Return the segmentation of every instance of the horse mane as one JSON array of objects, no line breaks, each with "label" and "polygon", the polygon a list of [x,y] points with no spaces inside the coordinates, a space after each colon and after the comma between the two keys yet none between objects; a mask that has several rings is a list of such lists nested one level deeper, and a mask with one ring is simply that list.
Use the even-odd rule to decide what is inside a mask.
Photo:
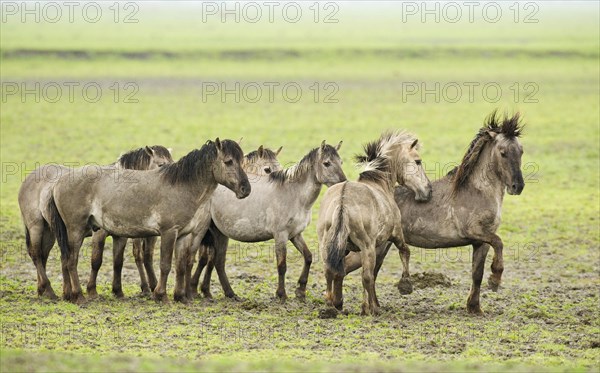
[{"label": "horse mane", "polygon": [[493,132],[498,134],[502,134],[506,139],[513,139],[521,136],[523,131],[524,126],[521,122],[520,112],[510,117],[505,113],[504,117],[501,121],[500,117],[495,109],[486,119],[483,127],[481,127],[475,137],[471,142],[462,160],[461,164],[450,171],[447,175],[453,178],[453,191],[454,193],[461,189],[466,183],[475,168],[481,154],[486,144],[490,143],[493,139],[489,132]]},{"label": "horse mane", "polygon": [[313,149],[307,154],[296,164],[286,169],[273,172],[269,174],[269,181],[281,185],[288,181],[292,181],[297,180],[311,169],[312,165],[320,156],[319,151],[326,156],[337,156],[337,150],[332,146],[327,144],[323,147],[318,147]]},{"label": "horse mane", "polygon": [[[148,154],[144,147],[136,149],[121,155],[117,161],[118,165],[125,169],[140,170],[147,170],[150,164],[152,156]],[[152,150],[162,157],[172,160],[171,155],[167,148],[160,145],[151,146]]]},{"label": "horse mane", "polygon": [[[161,177],[172,185],[177,185],[198,182],[208,172],[207,168],[210,167],[217,157],[217,148],[215,142],[211,141],[207,141],[200,149],[195,149],[174,163],[166,165],[160,168],[159,172]],[[226,154],[230,155],[241,163],[243,157],[243,153],[237,142],[230,140],[221,141],[222,147],[222,151]]]},{"label": "horse mane", "polygon": [[247,163],[254,163],[260,159],[263,159],[271,161],[277,161],[276,154],[271,149],[265,148],[263,149],[262,158],[259,154],[258,150],[254,150],[244,156],[244,159],[245,157]]},{"label": "horse mane", "polygon": [[404,131],[386,131],[381,135],[379,139],[375,140],[364,145],[363,149],[365,154],[359,154],[355,155],[355,159],[359,165],[365,168],[359,175],[359,181],[365,181],[384,182],[388,181],[391,171],[390,154],[395,145],[399,145],[407,143],[413,143],[417,138],[413,135]]}]

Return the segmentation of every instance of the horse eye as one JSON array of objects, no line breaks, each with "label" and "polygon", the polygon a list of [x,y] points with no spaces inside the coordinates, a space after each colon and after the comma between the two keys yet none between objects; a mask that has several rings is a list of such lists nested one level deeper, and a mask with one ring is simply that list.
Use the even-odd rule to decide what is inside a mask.
[{"label": "horse eye", "polygon": [[505,151],[501,151],[500,153],[503,158],[506,158],[507,155]]},{"label": "horse eye", "polygon": [[420,160],[415,160],[415,162],[417,165],[421,165],[422,163],[422,161]]},{"label": "horse eye", "polygon": [[224,162],[225,164],[225,165],[229,166],[233,165],[233,161],[232,160],[228,160]]},{"label": "horse eye", "polygon": [[332,162],[327,161],[322,164],[326,167],[330,167],[331,163]]},{"label": "horse eye", "polygon": [[270,174],[271,173],[271,169],[267,167],[268,168],[264,168],[264,172],[267,174]]}]

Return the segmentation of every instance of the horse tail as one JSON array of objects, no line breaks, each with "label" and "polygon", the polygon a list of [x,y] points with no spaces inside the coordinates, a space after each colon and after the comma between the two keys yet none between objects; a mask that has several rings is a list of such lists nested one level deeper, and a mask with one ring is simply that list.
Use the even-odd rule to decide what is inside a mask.
[{"label": "horse tail", "polygon": [[26,246],[28,250],[30,249],[31,245],[31,238],[29,230],[27,226],[26,225],[24,226],[25,230],[25,236]]},{"label": "horse tail", "polygon": [[56,237],[59,246],[61,251],[61,255],[64,259],[68,259],[70,255],[68,240],[68,236],[66,226],[58,210],[53,195],[50,199],[48,206],[50,214],[50,225]]},{"label": "horse tail", "polygon": [[345,275],[344,262],[348,237],[350,233],[348,218],[344,208],[343,203],[334,210],[332,225],[332,229],[327,233],[331,236],[326,240],[326,254],[325,263],[328,269],[339,275],[343,276]]}]

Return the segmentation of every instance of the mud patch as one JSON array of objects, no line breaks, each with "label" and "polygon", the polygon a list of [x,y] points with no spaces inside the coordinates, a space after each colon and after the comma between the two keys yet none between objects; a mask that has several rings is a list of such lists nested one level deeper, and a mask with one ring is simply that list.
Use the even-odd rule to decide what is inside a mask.
[{"label": "mud patch", "polygon": [[423,273],[418,273],[411,276],[412,283],[415,289],[422,289],[434,287],[445,287],[447,288],[452,286],[452,283],[449,277],[441,273],[433,272],[421,272]]},{"label": "mud patch", "polygon": [[339,313],[336,309],[331,307],[327,307],[327,308],[320,309],[318,313],[318,317],[321,319],[332,319],[337,318],[337,317]]}]

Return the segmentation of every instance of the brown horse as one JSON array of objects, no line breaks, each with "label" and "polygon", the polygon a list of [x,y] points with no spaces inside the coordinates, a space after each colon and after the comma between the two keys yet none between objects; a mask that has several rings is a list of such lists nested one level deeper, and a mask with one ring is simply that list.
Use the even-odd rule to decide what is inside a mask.
[{"label": "brown horse", "polygon": [[202,148],[191,152],[176,162],[155,170],[147,171],[123,170],[115,168],[107,169],[90,176],[85,168],[77,170],[61,177],[56,184],[48,207],[51,217],[51,224],[57,238],[69,281],[65,281],[65,293],[71,293],[71,299],[77,302],[83,301],[77,268],[79,250],[84,237],[90,230],[105,229],[122,246],[125,238],[137,238],[161,235],[160,279],[154,291],[156,300],[166,301],[166,287],[174,250],[176,254],[176,279],[174,297],[175,301],[186,301],[186,270],[189,260],[189,248],[194,237],[204,235],[210,222],[210,198],[219,183],[234,191],[237,198],[245,198],[250,194],[251,188],[246,175],[241,166],[243,154],[238,144],[230,140],[221,141],[217,138],[215,142],[209,141]]},{"label": "brown horse", "polygon": [[[500,283],[503,270],[503,242],[496,233],[501,221],[501,208],[505,190],[511,195],[520,195],[525,185],[520,167],[523,149],[518,139],[522,132],[519,114],[501,120],[494,111],[488,118],[471,143],[460,165],[443,178],[433,182],[433,199],[428,203],[415,203],[413,192],[403,187],[396,188],[395,199],[402,213],[402,226],[405,239],[408,244],[428,249],[444,248],[468,245],[473,245],[472,268],[472,286],[467,302],[467,312],[481,314],[480,299],[480,288],[483,276],[485,261],[490,245],[494,248],[494,256],[491,268],[492,273],[488,281],[492,290],[496,291]],[[409,263],[410,253],[407,246],[405,250],[400,250],[400,255],[403,265],[403,272],[399,287],[401,292],[409,294],[412,290],[409,274]],[[359,256],[352,252],[346,259],[346,268],[348,272],[360,267]],[[378,256],[385,256],[390,247],[389,243],[378,246]]]},{"label": "brown horse", "polygon": [[341,310],[343,305],[342,292],[343,279],[346,273],[344,269],[344,259],[348,252],[355,251],[363,268],[362,276],[364,293],[362,314],[378,315],[379,305],[375,290],[376,274],[383,261],[383,257],[378,261],[376,255],[376,248],[388,241],[393,242],[399,249],[405,246],[402,230],[400,211],[394,200],[394,186],[396,182],[409,187],[416,195],[417,200],[425,201],[431,198],[431,184],[424,171],[418,151],[418,141],[413,135],[403,132],[386,132],[379,139],[366,145],[365,150],[366,155],[356,158],[365,165],[365,169],[360,175],[358,181],[341,183],[328,189],[323,198],[317,224],[317,231],[321,253],[324,263],[327,288],[326,293],[326,302]]},{"label": "brown horse", "polygon": [[[52,188],[61,176],[70,172],[69,168],[63,166],[49,164],[36,169],[26,177],[19,190],[18,199],[25,230],[25,236],[27,249],[37,271],[38,295],[53,299],[57,299],[46,273],[46,265],[49,254],[55,242],[55,237],[49,225],[48,217],[43,214],[50,200]],[[121,155],[113,166],[128,169],[139,169],[143,170],[154,169],[172,161],[170,151],[162,146],[156,145],[151,147],[146,146]],[[99,231],[99,236],[103,233]]]}]

